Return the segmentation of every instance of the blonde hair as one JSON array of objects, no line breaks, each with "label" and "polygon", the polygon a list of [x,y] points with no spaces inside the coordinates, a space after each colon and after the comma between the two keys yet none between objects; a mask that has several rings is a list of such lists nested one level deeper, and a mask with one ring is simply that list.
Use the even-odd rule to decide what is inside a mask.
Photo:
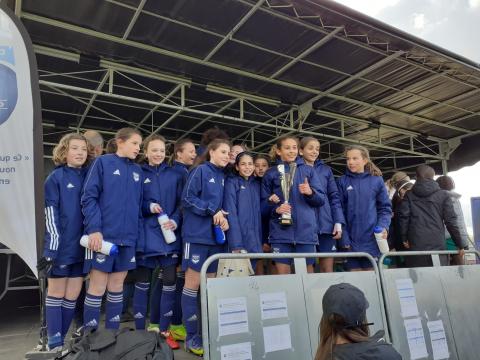
[{"label": "blonde hair", "polygon": [[356,150],[360,151],[361,155],[363,159],[367,160],[367,165],[366,163],[365,168],[371,175],[376,176],[382,176],[382,173],[380,169],[372,162],[370,158],[369,151],[366,147],[360,145],[354,144],[355,145],[350,145],[345,148],[345,157],[349,151]]},{"label": "blonde hair", "polygon": [[270,162],[275,163],[277,159],[277,145],[275,144],[273,145],[272,145],[268,153],[269,159],[270,157]]},{"label": "blonde hair", "polygon": [[85,142],[87,147],[87,158],[84,166],[90,162],[92,158],[91,153],[92,155],[92,146],[84,136],[80,134],[76,133],[70,133],[63,136],[53,150],[52,157],[53,162],[57,166],[61,165],[65,165],[71,139],[72,140],[80,140]]}]

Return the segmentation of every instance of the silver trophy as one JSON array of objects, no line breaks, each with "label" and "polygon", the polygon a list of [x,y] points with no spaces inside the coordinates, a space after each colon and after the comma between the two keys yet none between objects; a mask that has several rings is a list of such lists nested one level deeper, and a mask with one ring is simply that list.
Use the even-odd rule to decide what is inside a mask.
[{"label": "silver trophy", "polygon": [[[296,170],[296,164],[297,163],[293,162],[289,164],[290,168],[290,172],[287,173],[285,170],[285,165],[281,164],[277,165],[277,169],[280,174],[280,183],[283,196],[284,200],[284,204],[288,204],[289,202],[290,191],[293,184],[295,174]],[[292,225],[293,222],[291,213],[282,214],[279,220],[280,224],[287,226]]]}]

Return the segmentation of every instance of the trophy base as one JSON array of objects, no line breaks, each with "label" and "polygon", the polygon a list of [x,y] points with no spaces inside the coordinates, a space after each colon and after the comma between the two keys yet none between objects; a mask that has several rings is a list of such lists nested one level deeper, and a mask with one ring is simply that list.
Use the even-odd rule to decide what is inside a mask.
[{"label": "trophy base", "polygon": [[290,218],[280,218],[279,223],[281,224],[279,225],[287,226],[291,226],[293,223],[292,219]]}]

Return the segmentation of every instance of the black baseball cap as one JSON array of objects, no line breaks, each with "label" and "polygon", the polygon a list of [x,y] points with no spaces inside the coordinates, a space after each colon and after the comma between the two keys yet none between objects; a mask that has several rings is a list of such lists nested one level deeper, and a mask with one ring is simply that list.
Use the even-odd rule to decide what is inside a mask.
[{"label": "black baseball cap", "polygon": [[341,283],[330,286],[325,293],[322,301],[323,315],[328,317],[333,314],[336,314],[342,317],[345,321],[345,328],[351,328],[366,325],[366,309],[370,306],[363,292],[356,287],[348,283]]}]

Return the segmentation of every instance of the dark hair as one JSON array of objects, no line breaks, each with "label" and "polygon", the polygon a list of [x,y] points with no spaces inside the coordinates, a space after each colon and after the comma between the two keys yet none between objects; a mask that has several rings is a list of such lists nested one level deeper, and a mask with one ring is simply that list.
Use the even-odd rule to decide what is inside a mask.
[{"label": "dark hair", "polygon": [[173,151],[173,155],[172,157],[175,161],[177,158],[177,154],[178,152],[182,152],[184,149],[186,144],[190,143],[194,144],[192,140],[188,138],[183,138],[185,139],[181,139],[174,143]]},{"label": "dark hair", "polygon": [[216,139],[229,140],[229,137],[227,133],[217,127],[213,127],[205,131],[202,135],[201,141],[200,144],[202,146],[208,146],[212,141]]},{"label": "dark hair", "polygon": [[365,168],[371,175],[376,176],[382,176],[382,173],[380,169],[371,161],[369,151],[366,147],[359,145],[354,144],[356,145],[350,145],[345,148],[345,154],[346,156],[349,151],[356,150],[360,151],[362,157],[367,160],[367,165],[366,163]]},{"label": "dark hair", "polygon": [[319,327],[319,345],[314,360],[329,360],[333,359],[333,354],[338,336],[346,340],[350,343],[354,343],[365,342],[369,340],[369,330],[366,319],[363,320],[364,325],[352,328],[346,328],[346,322],[342,316],[336,314],[332,314],[329,316],[322,316]]},{"label": "dark hair", "polygon": [[301,139],[299,144],[299,148],[303,150],[308,144],[309,142],[314,141],[318,142],[320,145],[320,141],[314,137],[309,136]]},{"label": "dark hair", "polygon": [[149,144],[153,141],[157,140],[162,141],[166,146],[166,140],[163,136],[156,134],[151,134],[144,140],[143,145],[143,152],[140,162],[148,162],[147,155],[146,155]]},{"label": "dark hair", "polygon": [[455,184],[453,178],[452,178],[449,176],[443,175],[445,176],[440,176],[436,181],[439,185],[441,189],[450,191],[454,189],[455,189]]},{"label": "dark hair", "polygon": [[207,161],[210,161],[210,151],[214,151],[217,150],[220,145],[225,144],[231,147],[231,144],[229,140],[223,139],[215,139],[209,143],[204,153],[196,158],[193,167],[195,167],[202,164]]},{"label": "dark hair", "polygon": [[140,131],[134,128],[130,128],[126,127],[128,128],[122,128],[117,131],[115,135],[115,140],[118,147],[118,140],[126,141],[134,135],[140,135],[138,136],[142,137],[142,135]]},{"label": "dark hair", "polygon": [[111,154],[116,152],[117,151],[117,147],[116,140],[115,138],[111,138],[111,139],[107,141],[106,147],[106,151],[104,151],[108,154]]},{"label": "dark hair", "polygon": [[243,157],[248,156],[252,158],[252,162],[254,159],[254,158],[253,154],[247,151],[243,151],[236,156],[234,165],[232,169],[233,173],[236,175],[240,175],[240,174],[236,167],[237,167]]},{"label": "dark hair", "polygon": [[266,161],[269,166],[270,164],[270,159],[266,156],[262,154],[256,154],[254,158],[254,162],[258,161],[256,160],[262,159]]}]

